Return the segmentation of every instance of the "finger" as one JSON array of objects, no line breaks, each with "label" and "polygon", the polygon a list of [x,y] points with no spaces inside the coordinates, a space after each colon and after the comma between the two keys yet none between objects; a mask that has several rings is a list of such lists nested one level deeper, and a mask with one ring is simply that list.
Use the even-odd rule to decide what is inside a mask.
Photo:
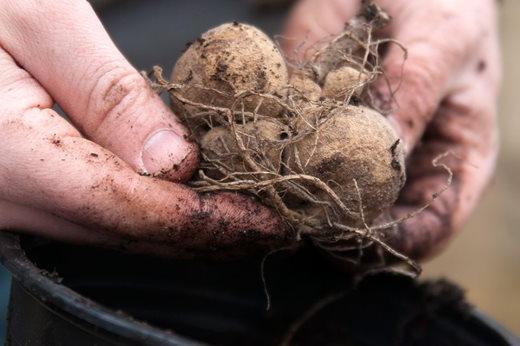
[{"label": "finger", "polygon": [[140,75],[119,52],[102,26],[88,2],[72,0],[46,1],[25,0],[21,1],[4,1],[0,10],[0,44],[28,71],[35,77],[61,106],[80,130],[90,139],[110,150],[128,163],[135,171],[163,176],[171,180],[179,181],[188,179],[196,166],[198,157],[195,145],[187,141],[187,131]]},{"label": "finger", "polygon": [[33,235],[75,244],[106,246],[115,245],[117,237],[112,234],[92,231],[64,219],[48,213],[16,203],[0,200],[0,230],[11,230],[26,233]]},{"label": "finger", "polygon": [[[0,230],[14,231],[18,233],[23,233],[72,244],[87,246],[102,247],[135,254],[143,254],[161,257],[170,258],[178,256],[178,251],[164,243],[158,243],[139,241],[134,241],[128,237],[120,236],[97,230],[89,229],[43,211],[10,202],[0,200]],[[226,254],[220,254],[222,258]]]},{"label": "finger", "polygon": [[[391,36],[406,49],[406,54],[400,45],[392,44],[387,49],[383,64],[384,74],[375,86],[380,98],[392,111],[389,118],[400,135],[410,153],[421,137],[443,98],[454,90],[452,83],[458,79],[465,66],[472,61],[482,40],[478,39],[490,34],[483,32],[487,29],[478,21],[472,19],[481,17],[466,14],[456,5],[446,2],[437,5],[442,8],[436,8],[437,4],[421,5],[417,6],[414,2],[402,3],[381,0],[380,2],[384,8],[389,10],[392,17]],[[482,13],[490,13],[495,12],[491,6],[486,6]]]},{"label": "finger", "polygon": [[496,80],[475,75],[474,80],[468,80],[472,86],[446,98],[442,103],[434,119],[425,134],[424,143],[417,147],[411,156],[408,166],[408,182],[402,192],[396,208],[392,212],[393,218],[397,219],[417,210],[431,200],[434,195],[443,189],[447,182],[447,172],[440,167],[436,168],[432,167],[432,161],[441,154],[449,153],[441,162],[447,165],[453,173],[453,181],[446,191],[437,197],[429,208],[399,225],[392,231],[387,231],[387,239],[395,248],[416,259],[427,258],[439,252],[454,233],[459,230],[478,201],[493,172],[497,151],[496,108]]},{"label": "finger", "polygon": [[189,253],[208,251],[225,252],[229,250],[241,250],[247,246],[268,247],[270,242],[278,243],[287,235],[278,218],[269,210],[256,204],[250,199],[233,194],[201,197],[183,186],[137,175],[122,161],[108,151],[85,139],[67,134],[66,124],[55,123],[64,121],[49,111],[36,110],[21,117],[2,122],[2,133],[9,133],[0,140],[2,147],[12,148],[3,155],[2,165],[9,174],[9,183],[0,187],[0,193],[6,200],[36,208],[89,228],[106,230],[115,234],[147,241],[163,241],[176,247],[179,257],[185,251]]},{"label": "finger", "polygon": [[138,175],[123,161],[109,151],[86,139],[82,138],[74,128],[50,109],[43,107],[51,106],[52,101],[35,80],[13,63],[5,53],[0,50],[0,134],[0,194],[2,200],[40,210],[91,229],[99,229],[118,235],[151,242],[162,241],[176,250],[176,256],[185,256],[196,253],[222,254],[268,248],[290,240],[290,235],[279,219],[272,211],[255,203],[252,199],[231,194],[199,196],[184,186]]},{"label": "finger", "polygon": [[340,0],[299,0],[292,10],[288,18],[284,32],[284,50],[287,56],[298,61],[308,58],[306,55],[315,44],[324,40],[329,40],[342,31],[347,21],[357,13],[360,7],[360,1],[354,0],[350,1]]}]

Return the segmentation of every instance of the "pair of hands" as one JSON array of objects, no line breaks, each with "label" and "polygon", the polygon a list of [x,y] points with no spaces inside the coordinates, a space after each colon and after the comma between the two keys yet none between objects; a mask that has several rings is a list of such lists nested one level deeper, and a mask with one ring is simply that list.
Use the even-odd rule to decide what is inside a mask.
[{"label": "pair of hands", "polygon": [[[187,131],[113,44],[87,1],[67,0],[41,2],[33,0],[5,0],[0,7],[0,229],[12,229],[75,243],[119,247],[135,252],[145,252],[168,256],[188,256],[203,252],[215,256],[249,251],[253,247],[276,247],[290,241],[292,234],[283,225],[274,212],[246,197],[229,193],[200,196],[181,184],[198,166],[197,146],[187,140]],[[473,208],[492,172],[497,149],[496,102],[500,71],[495,18],[496,6],[492,0],[429,1],[381,0],[379,4],[394,18],[385,33],[408,47],[408,59],[402,71],[403,52],[391,46],[385,55],[384,68],[393,88],[400,88],[394,96],[396,107],[390,118],[408,148],[408,182],[393,213],[396,218],[422,205],[445,184],[445,173],[432,167],[431,160],[449,149],[457,159],[449,160],[454,176],[453,185],[426,211],[400,225],[399,232],[391,233],[387,241],[410,256],[420,258],[434,253],[461,224]],[[360,0],[302,0],[295,7],[289,19],[285,36],[299,39],[309,45],[341,31],[345,22],[356,13],[360,5]],[[50,108],[57,102],[71,119],[71,125]],[[389,97],[387,87],[381,83],[376,88],[383,99]]]}]

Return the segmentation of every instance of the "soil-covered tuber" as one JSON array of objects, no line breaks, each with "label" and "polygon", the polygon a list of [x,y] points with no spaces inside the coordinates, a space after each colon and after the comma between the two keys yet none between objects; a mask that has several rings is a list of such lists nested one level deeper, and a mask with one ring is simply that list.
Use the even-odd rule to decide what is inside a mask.
[{"label": "soil-covered tuber", "polygon": [[205,109],[194,105],[196,103],[252,112],[256,111],[267,116],[275,116],[280,113],[281,108],[276,100],[260,97],[255,94],[268,94],[275,98],[283,97],[288,80],[288,71],[283,57],[277,47],[268,36],[258,29],[252,26],[235,22],[221,25],[208,31],[192,43],[176,63],[172,73],[172,81],[183,85],[178,94],[193,104],[185,104],[178,98],[172,98],[173,107],[176,112],[183,115],[192,129],[204,125],[209,126],[208,121],[215,120],[204,114]]},{"label": "soil-covered tuber", "polygon": [[238,142],[247,150],[251,152],[252,159],[261,167],[266,171],[270,171],[279,172],[282,159],[282,138],[286,137],[289,129],[275,119],[269,120],[261,120],[244,124],[235,124],[233,128],[224,126],[213,128],[204,135],[200,141],[201,150],[205,161],[211,162],[209,169],[206,172],[207,176],[214,179],[221,179],[229,175],[239,175],[243,179],[252,179],[251,174],[243,174],[251,171],[248,163],[243,160]]},{"label": "soil-covered tuber", "polygon": [[293,96],[296,99],[303,99],[309,101],[317,101],[321,96],[322,92],[321,88],[306,71],[298,70],[294,71],[290,78],[289,85],[289,95]]},{"label": "soil-covered tuber", "polygon": [[[314,114],[296,123],[298,132],[304,134],[302,139],[287,147],[287,165],[292,172],[317,177],[331,187],[349,210],[357,214],[360,204],[363,208],[365,221],[369,222],[394,203],[405,181],[404,150],[398,137],[385,118],[377,112],[365,107],[348,106],[335,108],[326,118],[316,118]],[[316,197],[327,202],[326,193],[308,184],[303,184]],[[304,206],[311,204],[314,212],[318,212],[313,204],[306,200]],[[358,191],[361,196],[361,202],[358,197]]]},{"label": "soil-covered tuber", "polygon": [[364,87],[368,80],[368,74],[349,66],[344,66],[335,70],[331,71],[326,75],[323,87],[323,96],[341,101],[345,101],[350,97],[355,96],[359,97],[363,91]]}]

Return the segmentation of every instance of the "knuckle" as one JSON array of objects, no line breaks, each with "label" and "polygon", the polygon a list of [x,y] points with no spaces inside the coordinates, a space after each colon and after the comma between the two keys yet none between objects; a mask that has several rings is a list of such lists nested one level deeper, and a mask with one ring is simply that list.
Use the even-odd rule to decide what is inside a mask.
[{"label": "knuckle", "polygon": [[53,102],[51,98],[32,76],[24,70],[18,67],[10,56],[0,50],[0,69],[2,72],[0,75],[0,102],[1,106],[0,115],[9,111],[14,112],[20,112],[33,107],[42,108],[50,108]]},{"label": "knuckle", "polygon": [[435,110],[439,99],[439,90],[437,90],[438,80],[439,79],[437,74],[430,64],[417,61],[417,62],[408,67],[403,78],[403,82],[406,86],[406,90],[402,93],[408,93],[404,96],[408,98],[407,102],[407,110],[410,114],[425,120],[431,117]]},{"label": "knuckle", "polygon": [[83,125],[84,129],[89,135],[94,136],[103,127],[112,121],[123,115],[127,109],[135,105],[142,96],[149,92],[146,82],[137,71],[130,69],[115,69],[104,73],[97,79],[88,99],[87,114],[87,122]]},{"label": "knuckle", "polygon": [[390,82],[390,87],[395,93],[395,105],[392,106],[399,117],[405,117],[419,121],[428,120],[434,112],[437,106],[439,99],[438,80],[439,78],[438,73],[433,65],[419,59],[410,59],[407,61],[391,62],[385,66],[385,70]]}]

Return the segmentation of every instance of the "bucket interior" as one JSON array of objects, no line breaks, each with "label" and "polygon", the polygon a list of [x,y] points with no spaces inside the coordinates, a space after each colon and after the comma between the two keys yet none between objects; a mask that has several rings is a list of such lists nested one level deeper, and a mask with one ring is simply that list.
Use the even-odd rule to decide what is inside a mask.
[{"label": "bucket interior", "polygon": [[241,261],[213,263],[190,261],[173,261],[141,256],[128,255],[112,251],[86,248],[26,238],[22,243],[29,258],[48,275],[81,294],[109,308],[150,324],[196,340],[219,345],[274,345],[290,339],[292,345],[504,345],[504,340],[481,320],[471,314],[472,308],[464,302],[463,293],[458,287],[445,281],[419,282],[393,274],[377,274],[356,283],[347,275],[331,268],[317,255],[309,251],[302,251],[296,254],[276,254],[267,259],[265,270],[266,283],[271,300],[271,309],[266,311],[266,298],[260,272],[261,258],[251,258]]}]

